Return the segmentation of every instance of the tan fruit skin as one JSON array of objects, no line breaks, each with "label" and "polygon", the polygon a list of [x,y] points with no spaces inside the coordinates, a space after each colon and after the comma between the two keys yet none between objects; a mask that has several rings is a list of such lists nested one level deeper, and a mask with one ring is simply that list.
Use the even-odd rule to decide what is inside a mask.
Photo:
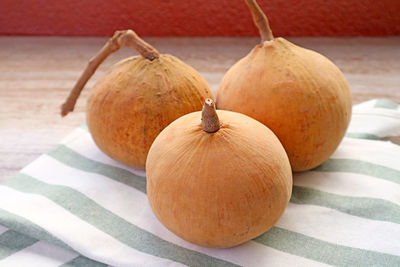
[{"label": "tan fruit skin", "polygon": [[282,38],[277,38],[271,41],[264,42],[264,46],[258,45],[245,57],[236,63],[225,75],[219,87],[217,95],[217,109],[230,110],[243,113],[261,122],[271,129],[278,137],[285,148],[294,171],[301,171],[308,170],[317,166],[326,160],[338,146],[344,135],[350,120],[352,103],[350,90],[345,78],[338,68],[329,60],[316,52],[296,46]]},{"label": "tan fruit skin", "polygon": [[144,169],[148,151],[154,139],[167,125],[182,115],[195,111],[201,110],[205,98],[213,97],[210,89],[203,77],[195,70],[178,59],[170,55],[161,55],[158,59],[151,61],[140,56],[132,57],[117,63],[92,89],[87,104],[86,114],[88,127],[96,144],[104,153],[117,160],[135,168]]},{"label": "tan fruit skin", "polygon": [[157,218],[171,231],[186,240],[202,246],[222,248],[235,246],[256,237],[271,228],[281,216],[290,198],[292,187],[292,173],[286,153],[276,136],[264,125],[242,114],[217,110],[218,117],[222,125],[218,131],[210,134],[203,131],[200,122],[201,112],[195,112],[184,116],[175,121],[162,131],[151,147],[146,164],[147,180],[147,192],[150,204]]}]

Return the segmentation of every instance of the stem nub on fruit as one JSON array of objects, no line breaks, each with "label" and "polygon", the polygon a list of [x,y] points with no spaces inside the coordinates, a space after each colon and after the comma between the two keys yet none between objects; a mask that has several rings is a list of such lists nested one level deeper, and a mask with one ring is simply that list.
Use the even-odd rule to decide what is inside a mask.
[{"label": "stem nub on fruit", "polygon": [[209,133],[213,133],[218,131],[220,128],[220,124],[218,116],[216,112],[215,104],[213,100],[209,98],[207,98],[203,107],[202,112],[202,128],[205,132]]}]

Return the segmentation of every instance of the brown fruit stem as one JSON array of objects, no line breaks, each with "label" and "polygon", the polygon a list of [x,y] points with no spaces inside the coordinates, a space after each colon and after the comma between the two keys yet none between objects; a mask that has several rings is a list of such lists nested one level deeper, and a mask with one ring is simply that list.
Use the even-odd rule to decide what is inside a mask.
[{"label": "brown fruit stem", "polygon": [[264,13],[260,7],[257,3],[256,0],[245,0],[245,1],[249,8],[253,18],[253,20],[255,24],[259,30],[262,42],[263,43],[266,41],[270,41],[274,39],[274,37],[272,33],[272,30],[270,29],[268,20]]},{"label": "brown fruit stem", "polygon": [[209,98],[207,98],[203,107],[202,112],[202,128],[205,132],[209,133],[213,133],[218,131],[220,128],[220,124],[218,116],[216,112],[215,104],[213,100]]},{"label": "brown fruit stem", "polygon": [[61,115],[66,116],[69,112],[73,111],[74,107],[79,96],[83,88],[87,82],[94,73],[98,67],[109,55],[118,50],[123,46],[130,47],[134,48],[140,55],[147,59],[151,61],[159,57],[159,52],[153,47],[138,36],[134,31],[130,30],[125,30],[123,31],[116,31],[114,34],[102,48],[97,55],[90,59],[84,71],[75,85],[71,91],[67,99],[61,108]]}]

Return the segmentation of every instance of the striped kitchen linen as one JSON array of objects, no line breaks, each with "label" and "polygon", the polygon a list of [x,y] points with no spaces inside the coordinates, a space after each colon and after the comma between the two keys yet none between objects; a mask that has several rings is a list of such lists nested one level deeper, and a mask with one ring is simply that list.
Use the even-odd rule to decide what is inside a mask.
[{"label": "striped kitchen linen", "polygon": [[376,99],[355,106],[348,132],[338,149],[325,163],[311,171],[295,174],[293,192],[290,202],[282,217],[272,229],[251,241],[231,249],[213,249],[200,247],[182,240],[166,229],[154,216],[147,201],[144,172],[133,169],[117,162],[104,155],[95,145],[85,125],[75,130],[58,145],[21,170],[18,174],[0,186],[0,266],[192,266],[321,266],[325,265],[348,266],[400,266],[400,147],[383,139],[388,136],[400,136],[400,107],[396,103],[383,99]]}]

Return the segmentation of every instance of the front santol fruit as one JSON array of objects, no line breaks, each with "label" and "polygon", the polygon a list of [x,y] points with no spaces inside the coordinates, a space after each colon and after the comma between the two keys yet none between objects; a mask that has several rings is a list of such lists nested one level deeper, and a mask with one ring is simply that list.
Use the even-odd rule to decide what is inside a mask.
[{"label": "front santol fruit", "polygon": [[262,234],[273,226],[281,216],[290,198],[292,187],[292,174],[289,161],[283,147],[276,136],[264,125],[246,115],[229,111],[215,110],[214,102],[207,98],[202,112],[194,112],[183,116],[173,122],[162,131],[151,146],[146,163],[147,191],[149,202],[156,217],[171,231],[185,240],[206,247],[222,248],[235,246]]}]

